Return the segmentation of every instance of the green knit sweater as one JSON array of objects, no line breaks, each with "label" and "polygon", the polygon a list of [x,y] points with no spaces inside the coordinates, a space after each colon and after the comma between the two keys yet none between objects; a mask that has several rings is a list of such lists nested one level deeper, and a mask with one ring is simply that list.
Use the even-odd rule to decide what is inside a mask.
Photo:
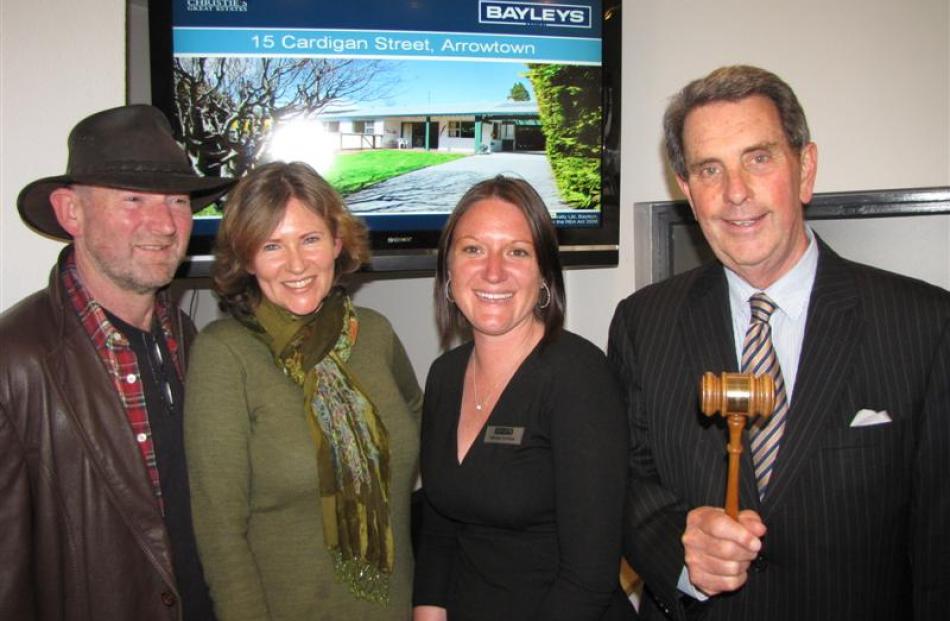
[{"label": "green knit sweater", "polygon": [[348,364],[377,409],[388,432],[391,451],[391,507],[396,553],[390,604],[386,607],[355,599],[344,584],[338,582],[323,538],[314,443],[304,413],[302,390],[277,368],[267,347],[238,322],[229,318],[212,323],[199,335],[191,351],[185,405],[185,438],[195,529],[199,551],[219,621],[248,620],[403,620],[411,618],[412,555],[409,532],[410,493],[417,473],[418,427],[422,395],[403,347],[386,319],[373,310],[356,308],[361,327]]}]

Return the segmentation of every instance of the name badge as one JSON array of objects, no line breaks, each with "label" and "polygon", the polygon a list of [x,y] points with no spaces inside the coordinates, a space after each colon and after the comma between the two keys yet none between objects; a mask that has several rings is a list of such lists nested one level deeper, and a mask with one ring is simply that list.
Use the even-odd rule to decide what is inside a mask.
[{"label": "name badge", "polygon": [[500,426],[488,426],[485,433],[484,442],[488,443],[512,445],[520,445],[524,434],[524,427]]}]

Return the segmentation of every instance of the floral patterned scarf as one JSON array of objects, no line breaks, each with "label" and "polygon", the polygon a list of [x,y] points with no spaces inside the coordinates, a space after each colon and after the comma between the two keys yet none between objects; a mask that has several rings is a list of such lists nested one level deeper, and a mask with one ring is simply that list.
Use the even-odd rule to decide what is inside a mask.
[{"label": "floral patterned scarf", "polygon": [[305,410],[315,444],[325,543],[334,559],[336,573],[356,597],[378,603],[388,603],[390,578],[394,564],[394,545],[389,506],[389,453],[388,434],[374,406],[347,366],[358,332],[358,322],[351,300],[340,288],[332,290],[318,310],[306,316],[297,316],[264,299],[258,307],[250,327],[260,334],[273,352],[277,366],[304,390]]}]

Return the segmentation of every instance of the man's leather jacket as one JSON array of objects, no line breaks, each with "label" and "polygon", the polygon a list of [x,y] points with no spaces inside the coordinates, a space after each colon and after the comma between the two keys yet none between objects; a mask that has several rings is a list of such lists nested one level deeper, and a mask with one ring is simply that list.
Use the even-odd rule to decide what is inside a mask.
[{"label": "man's leather jacket", "polygon": [[[134,437],[113,383],[69,301],[56,266],[52,271],[48,288],[31,295],[0,316],[0,619],[178,621],[182,615],[172,567],[170,543]],[[192,323],[173,306],[172,321],[183,360],[194,333]]]}]

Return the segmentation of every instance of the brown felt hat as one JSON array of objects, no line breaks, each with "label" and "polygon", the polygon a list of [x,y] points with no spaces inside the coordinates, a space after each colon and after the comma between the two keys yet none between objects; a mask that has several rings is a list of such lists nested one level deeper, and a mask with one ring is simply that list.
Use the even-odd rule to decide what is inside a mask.
[{"label": "brown felt hat", "polygon": [[32,228],[56,238],[67,241],[72,238],[58,223],[49,199],[51,193],[58,188],[76,184],[170,194],[188,194],[192,200],[192,210],[197,211],[221,197],[235,183],[233,179],[199,176],[193,169],[185,152],[175,141],[167,118],[157,108],[147,105],[128,105],[96,113],[80,121],[69,134],[67,172],[63,175],[43,178],[26,185],[18,196],[17,205],[21,218]]}]

